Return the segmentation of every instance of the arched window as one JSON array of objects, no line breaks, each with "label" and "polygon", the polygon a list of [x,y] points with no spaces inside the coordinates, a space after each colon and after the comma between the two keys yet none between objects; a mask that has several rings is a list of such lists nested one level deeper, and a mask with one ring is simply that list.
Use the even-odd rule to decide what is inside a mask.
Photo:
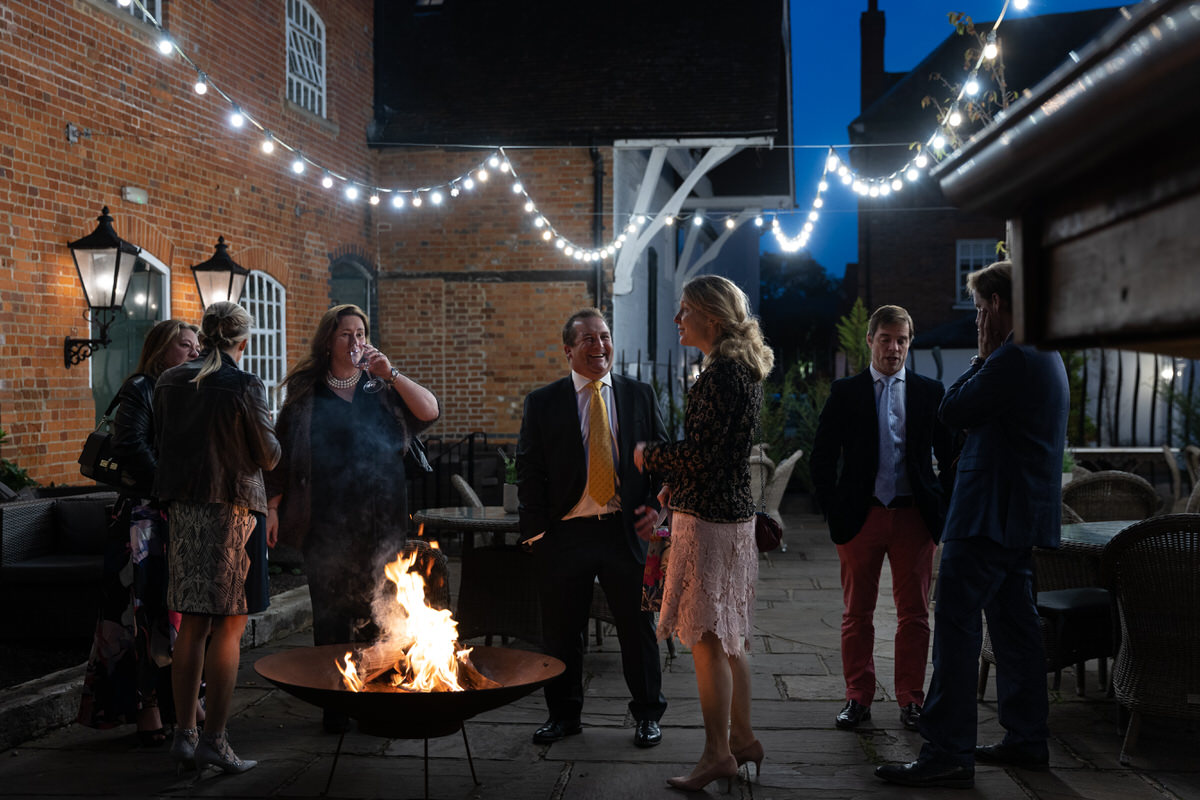
[{"label": "arched window", "polygon": [[320,117],[326,117],[326,40],[324,23],[306,0],[287,0],[287,96],[290,101]]},{"label": "arched window", "polygon": [[252,316],[254,321],[249,342],[240,367],[256,375],[264,382],[267,392],[268,405],[273,415],[277,413],[282,404],[281,385],[286,373],[286,326],[285,291],[282,285],[265,272],[252,271],[245,284],[240,302]]},{"label": "arched window", "polygon": [[330,295],[331,305],[350,303],[357,305],[366,312],[371,325],[373,336],[377,336],[377,319],[378,313],[375,271],[358,254],[350,253],[337,258],[330,264]]},{"label": "arched window", "polygon": [[[157,322],[170,318],[170,271],[155,255],[143,250],[135,262],[122,311],[109,328],[110,345],[95,351],[89,360],[94,404],[98,420],[125,380],[137,366],[146,334]],[[98,337],[100,328],[93,322],[91,336]]]}]

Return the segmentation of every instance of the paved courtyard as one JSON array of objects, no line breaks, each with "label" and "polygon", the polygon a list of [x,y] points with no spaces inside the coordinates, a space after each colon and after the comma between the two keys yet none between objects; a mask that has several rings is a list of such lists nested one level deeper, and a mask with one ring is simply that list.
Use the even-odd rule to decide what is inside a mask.
[{"label": "paved courtyard", "polygon": [[[887,798],[954,797],[1067,799],[1072,798],[1200,798],[1200,733],[1194,723],[1147,718],[1130,767],[1120,766],[1116,706],[1097,686],[1094,661],[1089,666],[1087,697],[1077,698],[1071,669],[1064,673],[1061,690],[1051,694],[1051,770],[1041,773],[978,766],[974,791],[904,789],[880,783],[871,773],[876,763],[911,760],[921,745],[920,736],[902,729],[890,685],[894,616],[886,570],[877,622],[876,665],[882,681],[869,724],[855,732],[837,731],[831,723],[843,700],[838,644],[841,606],[836,555],[820,517],[785,511],[787,552],[775,552],[761,561],[753,661],[754,721],[767,755],[759,781],[733,783],[734,798]],[[615,636],[610,630],[598,648],[591,637],[583,734],[550,746],[533,745],[529,737],[545,716],[540,692],[466,722],[466,730],[480,785],[473,784],[461,734],[429,740],[429,794],[435,798],[555,799],[680,797],[663,779],[686,771],[702,747],[702,730],[690,654],[682,649],[670,660],[664,644],[664,690],[671,705],[663,721],[663,744],[647,751],[634,748]],[[165,750],[139,749],[130,730],[94,731],[71,723],[5,751],[0,759],[0,797],[317,797],[326,789],[338,738],[321,731],[319,710],[265,683],[253,670],[254,661],[270,652],[311,643],[309,630],[301,630],[244,652],[230,733],[239,755],[260,760],[259,767],[241,776],[177,776]],[[333,798],[414,798],[423,796],[423,741],[381,739],[354,731],[346,736],[327,796]],[[998,740],[993,678],[980,712],[981,742]],[[35,693],[58,693],[67,707],[78,692],[78,673],[66,673],[56,686],[39,685]],[[16,725],[21,704],[10,690],[0,701],[0,726]],[[707,793],[718,796],[722,787],[712,783]]]}]

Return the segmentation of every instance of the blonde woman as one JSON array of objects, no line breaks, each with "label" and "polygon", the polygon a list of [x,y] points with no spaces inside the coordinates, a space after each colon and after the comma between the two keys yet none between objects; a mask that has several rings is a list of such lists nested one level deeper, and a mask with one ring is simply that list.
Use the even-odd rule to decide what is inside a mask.
[{"label": "blonde woman", "polygon": [[[247,611],[245,579],[251,562],[245,548],[259,516],[267,512],[262,470],[273,468],[281,455],[261,379],[237,367],[247,345],[252,319],[237,303],[219,302],[207,308],[200,327],[206,349],[200,358],[164,372],[155,387],[154,404],[159,459],[155,494],[170,503],[171,537],[169,548],[168,607],[182,615],[173,661],[173,691],[179,722],[170,754],[182,766],[193,762],[199,770],[211,764],[228,773],[245,772],[257,762],[239,759],[230,746],[225,730],[230,711]],[[207,683],[205,733],[200,737],[196,727],[197,699],[202,673]]]},{"label": "blonde woman", "polygon": [[697,792],[718,778],[731,780],[743,762],[761,766],[764,750],[755,736],[750,720],[750,673],[747,658],[758,565],[748,456],[762,403],[762,381],[773,367],[774,357],[750,311],[746,294],[724,277],[706,275],[685,283],[676,319],[681,345],[696,347],[703,353],[702,373],[688,394],[683,441],[637,445],[634,464],[662,476],[669,489],[668,505],[672,511],[672,547],[658,629],[659,639],[674,635],[692,650],[705,733],[705,746],[691,774],[667,779],[670,787]]}]

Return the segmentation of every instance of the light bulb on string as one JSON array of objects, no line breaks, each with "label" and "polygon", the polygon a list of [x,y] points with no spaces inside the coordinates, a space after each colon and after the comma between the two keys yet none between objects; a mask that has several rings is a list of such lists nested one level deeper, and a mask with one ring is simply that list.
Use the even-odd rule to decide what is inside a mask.
[{"label": "light bulb on string", "polygon": [[667,215],[664,220],[664,224],[667,226],[673,226],[676,218],[672,215]]},{"label": "light bulb on string", "polygon": [[332,177],[327,171],[322,178],[321,183],[323,187],[327,189],[332,188],[334,182]]},{"label": "light bulb on string", "polygon": [[892,180],[891,186],[894,191],[900,191],[903,187],[903,182],[900,178],[896,178]]},{"label": "light bulb on string", "polygon": [[940,134],[936,134],[931,141],[931,144],[933,148],[940,150],[944,148],[946,144],[945,137]]},{"label": "light bulb on string", "polygon": [[978,81],[972,78],[966,84],[964,88],[967,95],[972,97],[978,94],[980,89]]},{"label": "light bulb on string", "polygon": [[827,181],[821,180],[818,185],[818,191],[823,192],[827,191],[828,187]]},{"label": "light bulb on string", "polygon": [[839,159],[836,155],[832,154],[827,158],[826,167],[827,171],[833,171],[838,170],[840,163]]},{"label": "light bulb on string", "polygon": [[171,54],[174,48],[173,42],[164,30],[156,45],[159,52],[165,56]]},{"label": "light bulb on string", "polygon": [[841,182],[845,185],[850,185],[852,182],[852,176],[848,173],[844,173],[846,174],[841,174]]},{"label": "light bulb on string", "polygon": [[229,116],[229,124],[235,128],[242,128],[245,122],[245,118],[239,107],[235,105]]},{"label": "light bulb on string", "polygon": [[117,0],[119,6],[125,8],[130,6],[133,0]]},{"label": "light bulb on string", "polygon": [[564,248],[564,255],[568,256],[572,256],[574,252],[574,248],[567,244]]},{"label": "light bulb on string", "polygon": [[703,216],[701,212],[697,211],[693,217],[693,225],[697,227],[701,226],[703,223]]},{"label": "light bulb on string", "polygon": [[917,168],[921,169],[925,168],[928,162],[927,157],[923,154],[919,154],[914,160],[914,164]]},{"label": "light bulb on string", "polygon": [[380,199],[377,193],[372,193],[370,196],[368,201],[370,205],[374,206],[379,204]]},{"label": "light bulb on string", "polygon": [[524,205],[524,209],[526,213],[533,213],[535,209],[535,205],[531,200],[527,200]]},{"label": "light bulb on string", "polygon": [[266,154],[270,154],[274,152],[275,148],[275,144],[274,139],[270,132],[266,131],[260,146],[263,153]]},{"label": "light bulb on string", "polygon": [[813,208],[821,208],[824,204],[824,200],[820,197],[816,197],[813,202]]},{"label": "light bulb on string", "polygon": [[555,241],[555,247],[561,250],[565,248],[566,244],[565,240],[561,238],[557,238]]},{"label": "light bulb on string", "polygon": [[205,74],[199,71],[198,76],[193,88],[196,94],[203,96],[208,91],[208,85]]},{"label": "light bulb on string", "polygon": [[952,127],[958,127],[962,122],[962,117],[961,113],[957,111],[953,111],[949,116],[947,122]]},{"label": "light bulb on string", "polygon": [[450,197],[458,197],[460,193],[460,189],[456,185],[451,187],[450,192]]},{"label": "light bulb on string", "polygon": [[500,163],[500,159],[496,155],[492,155],[488,160],[488,164],[491,168],[495,169],[499,167]]},{"label": "light bulb on string", "polygon": [[443,194],[439,191],[435,191],[431,193],[430,198],[431,202],[435,205],[439,205],[443,202],[444,198]]},{"label": "light bulb on string", "polygon": [[542,239],[546,241],[550,241],[552,239],[553,235],[550,230],[547,230],[542,233]]},{"label": "light bulb on string", "polygon": [[463,181],[463,188],[469,191],[473,189],[475,185],[474,179],[470,177],[466,177]]},{"label": "light bulb on string", "polygon": [[725,227],[730,230],[734,228],[736,223],[732,217],[726,218],[725,223]]},{"label": "light bulb on string", "polygon": [[891,188],[889,184],[885,182],[881,184],[878,188],[878,192],[881,197],[885,197],[891,194]]},{"label": "light bulb on string", "polygon": [[756,215],[754,222],[755,226],[761,228],[764,221],[762,215]]},{"label": "light bulb on string", "polygon": [[988,42],[983,49],[983,55],[986,59],[991,60],[995,59],[998,54],[998,46],[993,42]]},{"label": "light bulb on string", "polygon": [[1025,10],[1029,4],[1029,0],[1014,0],[1013,4],[1015,9],[1019,11]]},{"label": "light bulb on string", "polygon": [[423,203],[423,199],[419,193],[415,193],[411,202],[413,207],[421,207]]},{"label": "light bulb on string", "polygon": [[391,203],[394,208],[398,209],[402,209],[405,205],[405,201],[404,196],[400,193],[395,193],[392,198]]},{"label": "light bulb on string", "polygon": [[909,182],[914,182],[918,179],[920,174],[918,170],[913,167],[911,167],[906,171],[905,176]]},{"label": "light bulb on string", "polygon": [[547,222],[545,218],[539,215],[534,221],[534,225],[538,228],[542,228],[546,226]]},{"label": "light bulb on string", "polygon": [[359,195],[359,191],[357,187],[353,185],[349,185],[345,190],[345,197],[349,200],[353,201],[357,199]]},{"label": "light bulb on string", "polygon": [[489,177],[489,174],[486,169],[481,168],[477,171],[476,176],[477,180],[482,183],[487,181]]},{"label": "light bulb on string", "polygon": [[815,211],[811,211],[808,215],[808,220],[814,222],[819,218],[819,214]]},{"label": "light bulb on string", "polygon": [[506,174],[510,172],[512,168],[510,163],[506,160],[501,163],[499,168],[501,172]]},{"label": "light bulb on string", "polygon": [[521,194],[523,191],[523,185],[519,182],[514,182],[511,187],[512,192],[515,194]]},{"label": "light bulb on string", "polygon": [[291,163],[291,168],[294,173],[298,175],[304,173],[306,166],[304,160],[298,153]]}]

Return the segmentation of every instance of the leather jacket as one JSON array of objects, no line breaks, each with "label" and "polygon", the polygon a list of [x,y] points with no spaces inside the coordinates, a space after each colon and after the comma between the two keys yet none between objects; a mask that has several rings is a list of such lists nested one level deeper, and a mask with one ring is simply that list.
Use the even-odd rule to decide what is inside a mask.
[{"label": "leather jacket", "polygon": [[154,493],[162,501],[223,502],[265,513],[266,499],[262,470],[274,468],[280,457],[280,448],[266,401],[265,387],[259,377],[241,370],[231,357],[221,352],[222,367],[197,384],[192,382],[202,368],[206,353],[197,359],[165,371],[158,379],[154,392],[155,439],[159,456]]},{"label": "leather jacket", "polygon": [[120,479],[123,486],[122,493],[139,498],[147,498],[152,495],[157,459],[154,444],[152,397],[156,379],[142,373],[137,373],[126,379],[118,394],[119,401],[112,426],[112,446],[122,468]]}]

